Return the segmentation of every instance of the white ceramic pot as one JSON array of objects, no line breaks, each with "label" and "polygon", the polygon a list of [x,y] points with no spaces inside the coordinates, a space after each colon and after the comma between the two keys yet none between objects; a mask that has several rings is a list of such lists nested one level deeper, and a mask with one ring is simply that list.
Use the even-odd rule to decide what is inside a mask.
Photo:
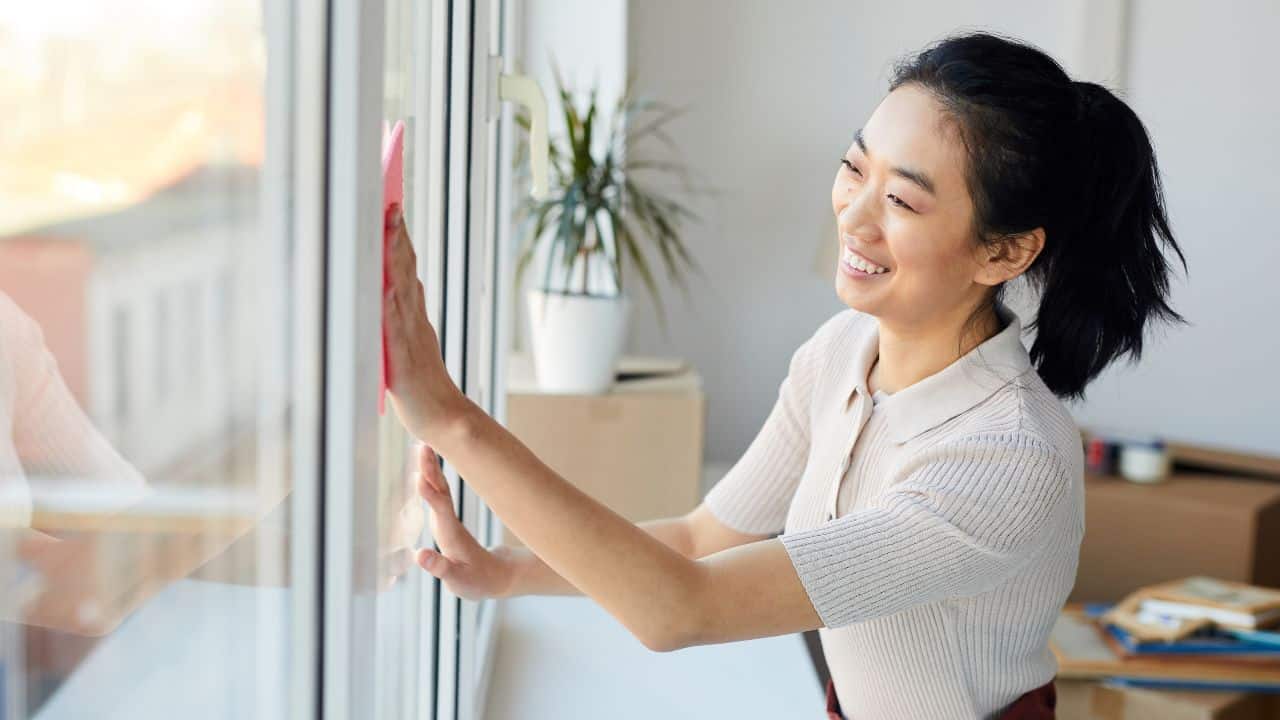
[{"label": "white ceramic pot", "polygon": [[534,290],[527,293],[535,374],[540,388],[545,392],[599,394],[607,391],[614,381],[616,365],[625,340],[631,300],[625,296],[607,297],[572,295]]}]

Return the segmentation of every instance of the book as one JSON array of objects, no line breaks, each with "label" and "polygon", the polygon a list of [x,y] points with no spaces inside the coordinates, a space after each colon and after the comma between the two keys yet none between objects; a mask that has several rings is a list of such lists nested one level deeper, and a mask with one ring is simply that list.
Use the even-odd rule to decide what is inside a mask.
[{"label": "book", "polygon": [[1174,662],[1211,662],[1235,665],[1280,667],[1280,652],[1275,648],[1259,648],[1248,643],[1240,643],[1232,639],[1215,636],[1203,636],[1172,643],[1135,642],[1124,630],[1115,626],[1107,625],[1102,628],[1105,633],[1104,639],[1118,655],[1126,659],[1136,657],[1165,659]]},{"label": "book", "polygon": [[1059,665],[1058,678],[1103,678],[1118,677],[1145,680],[1183,681],[1202,683],[1239,683],[1262,688],[1280,688],[1280,665],[1227,663],[1211,658],[1186,658],[1176,659],[1138,655],[1127,657],[1116,651],[1105,639],[1105,632],[1094,619],[1079,610],[1068,608],[1061,613],[1052,630],[1049,645]]},{"label": "book", "polygon": [[1144,642],[1173,642],[1201,632],[1211,627],[1213,622],[1205,618],[1195,618],[1167,616],[1141,608],[1142,595],[1140,591],[1129,596],[1106,611],[1101,618],[1103,622],[1120,627],[1137,639]]},{"label": "book", "polygon": [[1280,693],[1280,685],[1266,683],[1260,684],[1225,680],[1213,681],[1200,681],[1145,678],[1112,677],[1101,681],[1104,686],[1170,690],[1217,691],[1245,692],[1273,694]]},{"label": "book", "polygon": [[1280,617],[1280,608],[1258,612],[1254,614],[1201,605],[1166,601],[1158,599],[1146,599],[1141,602],[1141,611],[1190,620],[1208,620],[1217,624],[1248,629],[1268,626]]},{"label": "book", "polygon": [[1145,588],[1137,593],[1141,598],[1141,607],[1152,612],[1188,619],[1207,619],[1219,624],[1250,630],[1266,627],[1280,619],[1280,590],[1227,581],[1201,576],[1194,576]]},{"label": "book", "polygon": [[1240,640],[1261,645],[1280,648],[1280,632],[1274,632],[1243,630],[1232,628],[1221,628],[1221,632],[1232,636]]},{"label": "book", "polygon": [[1259,631],[1244,631],[1222,628],[1211,628],[1175,641],[1150,641],[1136,637],[1121,626],[1107,623],[1103,620],[1111,606],[1107,604],[1085,604],[1083,613],[1101,623],[1108,633],[1108,640],[1123,654],[1204,655],[1246,656],[1280,662],[1280,633],[1271,633]]}]

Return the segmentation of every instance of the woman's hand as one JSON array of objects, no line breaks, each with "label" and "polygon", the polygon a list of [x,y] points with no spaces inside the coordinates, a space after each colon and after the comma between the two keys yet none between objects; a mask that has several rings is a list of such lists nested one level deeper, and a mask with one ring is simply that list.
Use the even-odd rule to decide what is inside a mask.
[{"label": "woman's hand", "polygon": [[420,440],[429,441],[454,424],[466,410],[469,401],[453,382],[444,364],[436,333],[427,316],[423,287],[417,276],[417,260],[399,206],[391,206],[385,219],[386,247],[386,286],[383,297],[383,315],[388,361],[389,388],[396,413],[408,431]]},{"label": "woman's hand", "polygon": [[452,593],[468,600],[508,596],[513,585],[514,569],[507,559],[481,546],[456,516],[448,483],[441,470],[435,452],[425,444],[418,447],[418,491],[429,507],[431,531],[440,552],[424,548],[418,550],[416,560],[423,569],[443,582]]}]

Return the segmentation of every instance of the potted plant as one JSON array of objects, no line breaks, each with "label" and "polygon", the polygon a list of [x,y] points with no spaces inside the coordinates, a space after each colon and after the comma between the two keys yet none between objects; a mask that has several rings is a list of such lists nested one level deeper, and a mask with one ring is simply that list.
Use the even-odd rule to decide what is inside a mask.
[{"label": "potted plant", "polygon": [[[549,154],[549,195],[543,200],[526,199],[517,207],[518,237],[521,246],[516,273],[516,288],[535,257],[546,257],[541,285],[527,293],[534,364],[540,388],[551,392],[601,393],[610,387],[626,333],[632,301],[624,292],[622,256],[629,256],[656,305],[663,333],[667,332],[665,311],[647,255],[655,248],[670,277],[678,283],[688,300],[685,270],[703,273],[680,237],[680,222],[697,217],[681,202],[652,190],[645,184],[654,174],[673,173],[682,180],[682,190],[693,192],[684,167],[679,163],[643,159],[638,154],[642,140],[654,138],[675,150],[663,127],[681,112],[657,101],[635,98],[631,81],[616,103],[602,154],[592,154],[592,143],[600,113],[594,87],[581,110],[555,70],[559,108],[565,120],[566,136],[551,139]],[[591,278],[601,265],[607,268],[605,288],[592,288]],[[518,169],[527,171],[523,144],[516,159]],[[527,115],[519,114],[516,122],[528,132]]]}]

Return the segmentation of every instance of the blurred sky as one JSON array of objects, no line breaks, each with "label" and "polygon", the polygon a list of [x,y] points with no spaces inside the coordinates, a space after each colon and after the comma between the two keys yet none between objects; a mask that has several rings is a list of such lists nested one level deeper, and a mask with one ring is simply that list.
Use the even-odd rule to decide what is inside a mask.
[{"label": "blurred sky", "polygon": [[265,51],[260,0],[41,0],[0,0],[0,107],[6,108],[0,128],[0,237],[45,224],[110,211],[145,198],[152,191],[207,163],[260,164],[263,152]]}]

